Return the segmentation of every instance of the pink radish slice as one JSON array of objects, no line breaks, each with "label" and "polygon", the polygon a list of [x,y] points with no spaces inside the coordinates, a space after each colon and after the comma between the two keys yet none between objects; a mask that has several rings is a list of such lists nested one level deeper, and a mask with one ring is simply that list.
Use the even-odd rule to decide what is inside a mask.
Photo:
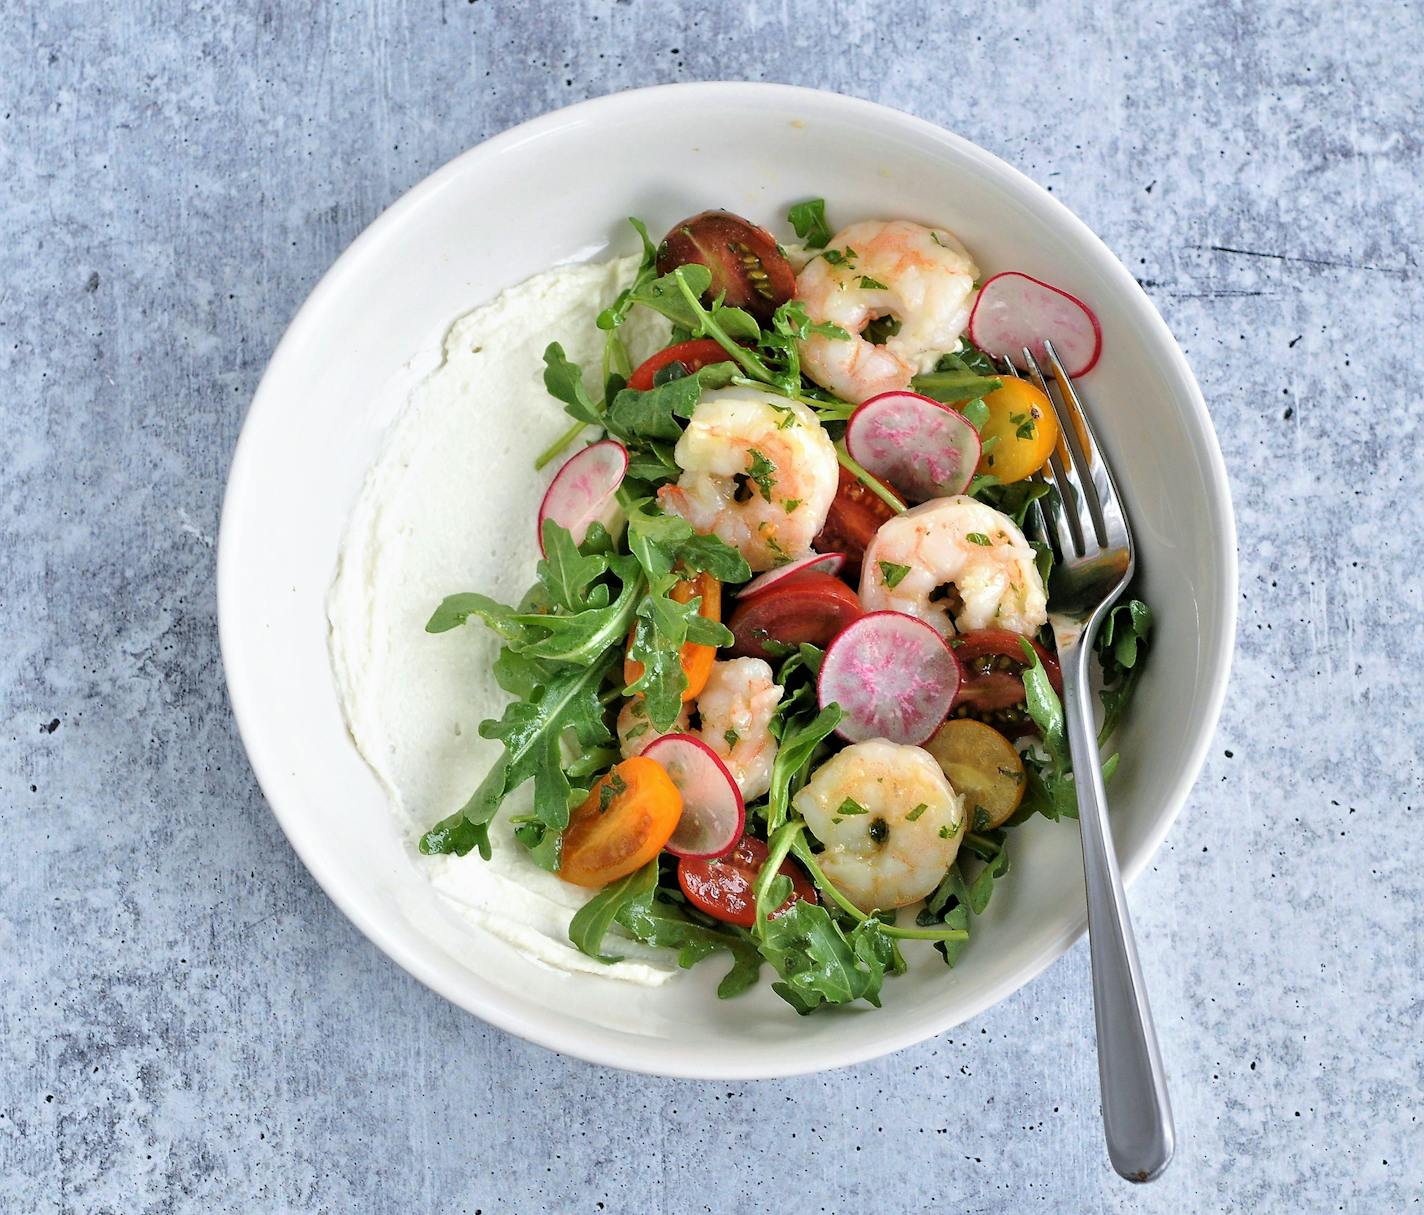
[{"label": "pink radish slice", "polygon": [[961,667],[946,641],[933,626],[917,618],[895,611],[879,611],[867,614],[846,627],[832,640],[825,654],[818,682],[818,699],[822,708],[835,701],[844,713],[837,732],[852,743],[880,737],[898,743],[918,745],[926,741],[943,722],[961,684]]},{"label": "pink radish slice", "polygon": [[643,756],[661,765],[682,794],[683,802],[682,815],[666,848],[675,855],[692,859],[704,859],[720,856],[731,850],[741,838],[745,824],[744,802],[735,780],[716,753],[698,738],[683,732],[660,737],[644,749]]},{"label": "pink radish slice", "polygon": [[1083,376],[1095,366],[1101,352],[1102,336],[1098,319],[1086,304],[1069,293],[1020,272],[1006,272],[991,277],[981,289],[969,321],[968,331],[972,343],[991,355],[1011,357],[1023,370],[1022,348],[1027,347],[1042,361],[1045,357],[1043,340],[1051,341],[1069,377]]},{"label": "pink radish slice", "polygon": [[628,451],[617,441],[603,439],[578,452],[561,466],[545,493],[537,516],[537,533],[541,555],[544,555],[543,524],[549,518],[570,532],[575,544],[582,543],[593,522],[601,522],[608,526],[616,516],[618,508],[614,495],[621,484],[629,464]]},{"label": "pink radish slice", "polygon": [[933,399],[907,391],[889,391],[866,400],[854,412],[847,425],[846,442],[850,455],[870,473],[885,481],[912,503],[963,493],[971,481],[982,450],[978,433],[963,415]]},{"label": "pink radish slice", "polygon": [[747,583],[736,592],[736,597],[745,598],[766,590],[793,575],[814,570],[836,575],[845,564],[845,555],[837,552],[823,553],[815,553],[759,575]]}]

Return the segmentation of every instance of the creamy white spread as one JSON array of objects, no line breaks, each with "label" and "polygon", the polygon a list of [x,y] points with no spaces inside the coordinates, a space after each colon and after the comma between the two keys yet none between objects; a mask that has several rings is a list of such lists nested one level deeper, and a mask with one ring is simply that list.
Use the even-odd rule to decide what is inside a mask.
[{"label": "creamy white spread", "polygon": [[[421,832],[462,805],[500,752],[500,744],[478,737],[479,721],[499,715],[508,699],[490,675],[498,642],[477,622],[448,634],[428,635],[423,628],[435,606],[448,594],[472,589],[514,603],[534,580],[536,510],[557,465],[534,473],[534,459],[570,422],[542,385],[543,349],[554,340],[587,372],[589,391],[597,400],[603,337],[593,322],[634,273],[636,258],[561,267],[537,275],[455,321],[445,337],[442,364],[417,387],[394,425],[352,511],[328,603],[332,663],[351,737],[387,791],[412,845]],[[532,864],[506,823],[529,805],[528,787],[511,796],[492,828],[493,859],[413,856],[455,916],[470,926],[471,963],[477,963],[481,928],[548,966],[646,985],[662,984],[677,970],[670,955],[622,940],[607,946],[627,960],[608,966],[577,951],[566,936],[571,917],[590,895]],[[635,363],[667,342],[666,323],[640,308],[623,329]]]}]

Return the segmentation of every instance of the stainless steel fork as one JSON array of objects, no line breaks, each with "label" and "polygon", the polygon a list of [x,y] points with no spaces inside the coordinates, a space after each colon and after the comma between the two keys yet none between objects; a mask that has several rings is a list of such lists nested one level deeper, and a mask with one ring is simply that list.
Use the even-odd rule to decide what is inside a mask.
[{"label": "stainless steel fork", "polygon": [[[1089,667],[1099,627],[1129,582],[1135,567],[1134,547],[1123,503],[1078,395],[1050,342],[1043,343],[1051,379],[1028,348],[1023,349],[1024,364],[1053,406],[1064,441],[1049,459],[1055,493],[1040,499],[1044,537],[1056,550],[1049,590],[1049,616],[1062,669],[1066,730],[1073,761],[1085,876],[1102,1110],[1108,1154],[1116,1171],[1127,1179],[1146,1183],[1161,1174],[1173,1156],[1175,1136],[1166,1083],[1142,977],[1111,834],[1097,741]],[[1020,374],[1010,361],[1004,359],[1006,373]]]}]

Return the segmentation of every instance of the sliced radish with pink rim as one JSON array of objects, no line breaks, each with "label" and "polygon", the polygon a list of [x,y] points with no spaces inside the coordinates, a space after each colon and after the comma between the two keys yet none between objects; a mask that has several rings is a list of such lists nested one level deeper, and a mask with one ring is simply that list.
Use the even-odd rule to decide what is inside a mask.
[{"label": "sliced radish with pink rim", "polygon": [[736,597],[745,598],[762,592],[794,575],[814,570],[833,575],[837,574],[845,563],[845,555],[837,552],[815,553],[759,575],[744,585],[736,593]]},{"label": "sliced radish with pink rim", "polygon": [[837,702],[844,714],[837,731],[852,743],[881,737],[897,743],[920,745],[942,724],[959,689],[962,674],[959,663],[943,637],[933,626],[915,617],[892,611],[879,611],[865,615],[842,630],[830,644],[824,656],[818,682],[818,697],[821,707]]},{"label": "sliced radish with pink rim", "polygon": [[873,475],[885,481],[912,503],[964,493],[971,480],[982,451],[979,434],[963,415],[933,399],[909,391],[891,391],[869,398],[856,409],[847,425],[846,444],[851,457]]},{"label": "sliced radish with pink rim", "polygon": [[989,279],[981,289],[967,327],[971,341],[980,349],[995,356],[1007,356],[1023,369],[1022,348],[1027,347],[1040,359],[1045,359],[1044,340],[1051,341],[1069,377],[1083,376],[1095,366],[1101,352],[1102,336],[1098,319],[1087,305],[1073,295],[1021,272],[1004,272]]},{"label": "sliced radish with pink rim", "polygon": [[745,824],[744,802],[735,780],[716,753],[697,737],[681,732],[660,737],[644,749],[643,756],[662,766],[682,794],[683,813],[666,847],[668,851],[680,857],[699,859],[718,857],[730,851],[742,837]]},{"label": "sliced radish with pink rim", "polygon": [[578,452],[561,466],[546,491],[538,513],[537,530],[540,552],[544,554],[543,527],[546,518],[569,530],[576,545],[582,543],[594,521],[610,527],[619,510],[614,496],[625,476],[629,463],[628,451],[615,440],[601,440]]}]

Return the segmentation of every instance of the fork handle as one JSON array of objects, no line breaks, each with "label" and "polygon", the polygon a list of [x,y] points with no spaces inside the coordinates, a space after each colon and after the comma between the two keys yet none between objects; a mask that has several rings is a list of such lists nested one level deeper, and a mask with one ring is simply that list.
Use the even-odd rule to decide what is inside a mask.
[{"label": "fork handle", "polygon": [[1090,630],[1069,655],[1061,654],[1067,732],[1075,776],[1086,887],[1092,977],[1102,1109],[1107,1148],[1115,1171],[1131,1181],[1148,1182],[1164,1171],[1174,1153],[1175,1133],[1163,1068],[1140,968],[1108,819],[1088,670],[1092,651]]}]

